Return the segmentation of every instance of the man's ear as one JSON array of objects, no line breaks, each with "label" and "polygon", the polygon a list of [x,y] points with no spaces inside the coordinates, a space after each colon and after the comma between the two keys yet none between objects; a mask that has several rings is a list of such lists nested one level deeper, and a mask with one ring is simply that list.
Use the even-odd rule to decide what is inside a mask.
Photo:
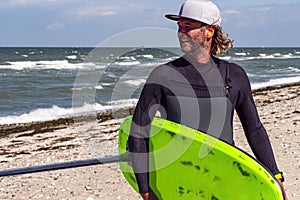
[{"label": "man's ear", "polygon": [[214,34],[215,31],[213,27],[208,27],[206,31],[206,37],[208,38],[212,38]]}]

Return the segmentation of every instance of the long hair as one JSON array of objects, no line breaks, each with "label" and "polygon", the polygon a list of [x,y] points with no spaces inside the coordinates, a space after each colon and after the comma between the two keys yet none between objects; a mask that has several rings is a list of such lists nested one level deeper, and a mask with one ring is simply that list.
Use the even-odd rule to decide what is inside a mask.
[{"label": "long hair", "polygon": [[215,26],[215,32],[212,39],[211,54],[215,55],[226,54],[228,53],[229,48],[233,47],[233,40],[229,39],[228,38],[228,34],[223,32],[221,27],[219,26]]}]

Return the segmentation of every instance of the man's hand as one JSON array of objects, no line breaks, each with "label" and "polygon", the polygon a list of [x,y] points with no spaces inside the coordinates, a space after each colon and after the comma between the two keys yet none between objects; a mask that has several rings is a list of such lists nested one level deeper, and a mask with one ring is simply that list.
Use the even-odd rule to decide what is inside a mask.
[{"label": "man's hand", "polygon": [[282,183],[281,179],[277,179],[277,180],[279,183],[282,189],[284,197],[285,197],[285,200],[288,200],[284,187],[283,183]]},{"label": "man's hand", "polygon": [[154,193],[152,192],[154,191],[150,191],[146,193],[142,193],[141,195],[144,200],[158,200],[158,199]]}]

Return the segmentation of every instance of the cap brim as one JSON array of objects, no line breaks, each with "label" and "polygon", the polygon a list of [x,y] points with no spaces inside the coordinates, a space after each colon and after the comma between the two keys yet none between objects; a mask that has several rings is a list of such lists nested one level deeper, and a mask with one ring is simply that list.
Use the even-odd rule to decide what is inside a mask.
[{"label": "cap brim", "polygon": [[180,17],[179,15],[168,14],[166,15],[165,16],[165,17],[171,20],[178,21]]}]

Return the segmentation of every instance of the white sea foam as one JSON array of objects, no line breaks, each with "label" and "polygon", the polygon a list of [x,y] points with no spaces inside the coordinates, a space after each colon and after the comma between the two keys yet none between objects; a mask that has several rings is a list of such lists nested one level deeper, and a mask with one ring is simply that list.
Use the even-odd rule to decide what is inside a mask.
[{"label": "white sea foam", "polygon": [[68,109],[62,108],[55,106],[51,107],[53,108],[42,108],[34,110],[31,111],[31,112],[20,115],[19,116],[15,115],[5,117],[1,117],[0,120],[0,124],[6,124],[21,123],[25,123],[41,121],[45,121],[62,118],[63,117],[71,116],[73,114],[73,110],[72,108]]},{"label": "white sea foam", "polygon": [[155,67],[165,63],[166,62],[148,62],[150,63],[145,63],[138,65],[141,67]]},{"label": "white sea foam", "polygon": [[241,53],[235,53],[235,55],[242,56],[246,56],[247,54],[243,52]]},{"label": "white sea foam", "polygon": [[114,83],[101,83],[102,86],[110,86],[114,85]]},{"label": "white sea foam", "polygon": [[271,59],[275,58],[274,55],[260,54],[258,55],[261,57],[267,59]]},{"label": "white sea foam", "polygon": [[95,86],[95,89],[100,90],[104,89],[103,88],[103,86],[99,85]]},{"label": "white sea foam", "polygon": [[144,55],[142,56],[149,59],[153,59],[154,57],[154,56],[150,54],[148,55]]},{"label": "white sea foam", "polygon": [[282,54],[280,53],[274,53],[273,56],[278,57],[282,56]]},{"label": "white sea foam", "polygon": [[153,59],[154,57],[154,56],[150,54],[148,55],[144,54],[146,55],[138,55],[135,57],[140,57],[144,58]]},{"label": "white sea foam", "polygon": [[99,69],[107,67],[103,65],[99,65],[92,63],[78,63],[76,64],[70,63],[69,64],[67,60],[57,60],[55,61],[21,61],[11,62],[7,62],[7,65],[0,65],[0,69],[10,69],[14,70],[33,69],[58,69],[56,70],[65,69],[84,69],[90,68],[92,69],[96,68]]},{"label": "white sea foam", "polygon": [[66,56],[66,58],[71,59],[77,59],[77,56],[75,55],[68,55],[70,56]]},{"label": "white sea foam", "polygon": [[137,59],[133,56],[120,56],[122,57],[117,57],[117,60],[128,61],[133,61]]},{"label": "white sea foam", "polygon": [[146,82],[146,79],[139,79],[135,80],[129,80],[123,82],[130,85],[138,86]]},{"label": "white sea foam", "polygon": [[286,70],[294,72],[300,73],[300,69],[295,67],[289,67],[285,69],[282,70]]},{"label": "white sea foam", "polygon": [[282,56],[285,58],[292,58],[294,56],[292,55],[294,54],[290,53]]},{"label": "white sea foam", "polygon": [[297,76],[295,77],[282,78],[276,79],[272,79],[266,82],[259,83],[255,83],[251,84],[252,89],[256,89],[263,88],[269,86],[273,86],[275,85],[286,84],[300,82],[300,76]]},{"label": "white sea foam", "polygon": [[84,115],[87,114],[91,114],[99,112],[104,112],[110,110],[114,111],[121,108],[125,108],[135,106],[137,102],[137,99],[130,99],[128,100],[121,100],[110,102],[110,104],[105,106],[100,104],[94,103],[96,104],[85,104],[84,106],[76,108],[63,108],[56,106],[52,106],[52,108],[41,108],[33,110],[28,113],[27,113],[20,115],[13,115],[4,117],[0,117],[0,124],[6,124],[23,123],[40,122],[53,120],[61,118]]},{"label": "white sea foam", "polygon": [[87,90],[92,90],[96,87],[86,86],[79,87],[78,86],[76,87],[71,88],[72,91],[76,91]]},{"label": "white sea foam", "polygon": [[125,61],[123,62],[115,62],[115,64],[122,66],[130,66],[142,64],[138,61]]},{"label": "white sea foam", "polygon": [[299,55],[294,55],[290,53],[289,54],[281,55],[280,55],[276,53],[274,54],[269,55],[267,54],[259,54],[259,56],[237,56],[239,57],[231,56],[225,56],[219,57],[224,60],[241,61],[253,60],[258,59],[256,60],[271,59],[276,60],[276,59],[280,60],[285,59],[299,59],[300,57]]},{"label": "white sea foam", "polygon": [[232,57],[230,56],[222,56],[221,59],[226,60],[231,60]]}]

